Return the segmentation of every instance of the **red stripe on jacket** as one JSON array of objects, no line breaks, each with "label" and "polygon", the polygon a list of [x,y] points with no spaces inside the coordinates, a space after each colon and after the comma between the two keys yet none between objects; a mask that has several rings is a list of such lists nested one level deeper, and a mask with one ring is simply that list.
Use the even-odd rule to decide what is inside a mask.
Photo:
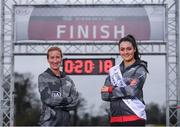
[{"label": "red stripe on jacket", "polygon": [[118,122],[127,122],[132,121],[141,120],[143,119],[139,117],[136,115],[129,115],[127,116],[115,116],[111,117],[110,123],[111,121],[111,123]]}]

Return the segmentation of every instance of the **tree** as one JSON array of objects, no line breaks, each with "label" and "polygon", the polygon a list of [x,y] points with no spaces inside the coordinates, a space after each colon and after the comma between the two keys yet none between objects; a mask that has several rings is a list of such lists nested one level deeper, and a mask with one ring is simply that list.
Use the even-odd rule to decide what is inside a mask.
[{"label": "tree", "polygon": [[161,125],[161,126],[166,124],[165,117],[166,119],[166,112],[165,107],[160,108],[158,105],[159,104],[151,103],[147,105],[146,106],[147,120],[147,124],[150,124]]},{"label": "tree", "polygon": [[40,112],[39,113],[40,104],[40,100],[39,100],[37,95],[35,91],[35,90],[37,87],[37,85],[33,83],[32,82],[32,78],[31,74],[27,73],[28,74],[21,74],[15,73],[15,82],[14,86],[15,90],[15,99],[14,97],[15,103],[15,120],[14,122],[16,126],[29,126],[38,125],[39,116]]}]

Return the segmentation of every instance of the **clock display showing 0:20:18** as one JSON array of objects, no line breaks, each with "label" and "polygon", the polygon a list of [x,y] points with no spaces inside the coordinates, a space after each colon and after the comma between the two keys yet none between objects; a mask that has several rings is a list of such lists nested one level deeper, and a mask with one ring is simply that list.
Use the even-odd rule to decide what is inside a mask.
[{"label": "clock display showing 0:20:18", "polygon": [[63,70],[66,74],[73,75],[101,75],[108,74],[110,68],[115,65],[115,59],[112,58],[108,59],[96,59],[92,58],[94,59],[63,59]]}]

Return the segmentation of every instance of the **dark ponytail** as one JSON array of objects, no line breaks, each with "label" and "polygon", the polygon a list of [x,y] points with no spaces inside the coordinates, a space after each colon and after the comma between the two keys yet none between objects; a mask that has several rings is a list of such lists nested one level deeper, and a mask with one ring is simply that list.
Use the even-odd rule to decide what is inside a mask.
[{"label": "dark ponytail", "polygon": [[129,34],[128,35],[120,39],[119,44],[119,49],[120,47],[121,42],[126,41],[130,42],[134,48],[136,50],[134,54],[134,58],[137,60],[140,60],[139,53],[136,41],[134,37],[135,36],[133,36]]}]

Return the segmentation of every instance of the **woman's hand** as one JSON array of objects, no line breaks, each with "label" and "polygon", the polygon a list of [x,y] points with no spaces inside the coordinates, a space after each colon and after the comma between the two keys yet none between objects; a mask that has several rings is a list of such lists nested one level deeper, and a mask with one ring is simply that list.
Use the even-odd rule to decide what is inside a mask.
[{"label": "woman's hand", "polygon": [[109,92],[109,88],[111,87],[104,86],[101,88],[101,92]]}]

